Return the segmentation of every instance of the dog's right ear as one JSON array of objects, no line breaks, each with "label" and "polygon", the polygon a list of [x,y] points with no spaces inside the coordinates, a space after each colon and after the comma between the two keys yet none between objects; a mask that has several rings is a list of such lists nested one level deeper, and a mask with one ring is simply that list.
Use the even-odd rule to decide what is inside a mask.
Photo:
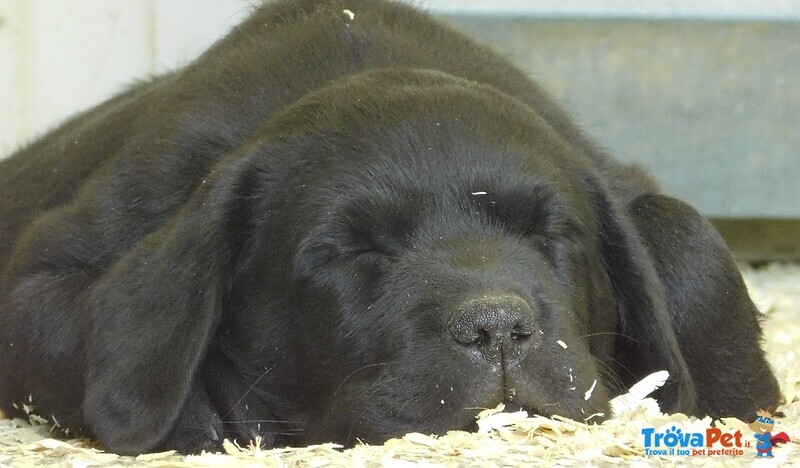
[{"label": "dog's right ear", "polygon": [[119,453],[140,453],[151,449],[164,439],[177,420],[192,389],[196,373],[219,321],[239,257],[255,222],[254,209],[260,198],[257,192],[261,172],[254,166],[254,155],[233,155],[216,166],[180,211],[162,228],[148,236],[119,260],[94,283],[84,305],[91,323],[86,351],[87,368],[83,409],[86,420],[94,434],[109,450]]}]

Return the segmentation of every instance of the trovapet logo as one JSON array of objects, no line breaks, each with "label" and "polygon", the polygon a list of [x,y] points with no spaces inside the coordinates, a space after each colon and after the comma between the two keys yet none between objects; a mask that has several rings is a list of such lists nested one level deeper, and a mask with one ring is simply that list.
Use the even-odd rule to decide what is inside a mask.
[{"label": "trovapet logo", "polygon": [[701,431],[688,431],[676,424],[667,427],[657,428],[643,428],[642,432],[645,455],[650,456],[740,456],[752,451],[760,458],[765,457],[771,458],[773,447],[778,444],[791,442],[787,434],[781,432],[777,434],[772,434],[775,422],[769,410],[758,410],[756,419],[747,425],[754,435],[743,435],[741,431],[725,431],[716,427],[707,428]]},{"label": "trovapet logo", "polygon": [[781,432],[773,436],[771,433],[774,427],[774,422],[773,415],[769,412],[770,408],[767,410],[758,410],[756,419],[747,426],[754,432],[754,437],[757,441],[756,449],[758,458],[764,457],[769,458],[773,458],[772,450],[776,444],[791,442],[788,436],[785,432]]},{"label": "trovapet logo", "polygon": [[748,440],[744,440],[741,431],[725,432],[718,428],[708,428],[703,432],[685,432],[679,427],[674,425],[666,429],[642,428],[643,441],[645,449],[645,455],[652,456],[711,456],[718,455],[739,456],[745,453],[745,449],[751,447],[752,443]]}]

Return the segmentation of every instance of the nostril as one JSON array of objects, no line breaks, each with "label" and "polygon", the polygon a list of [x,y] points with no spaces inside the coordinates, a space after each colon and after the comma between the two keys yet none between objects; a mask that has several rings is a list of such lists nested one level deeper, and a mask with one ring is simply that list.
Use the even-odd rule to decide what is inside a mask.
[{"label": "nostril", "polygon": [[485,345],[489,345],[491,341],[491,333],[487,330],[482,328],[478,330],[477,329],[476,338],[467,344],[481,346]]},{"label": "nostril", "polygon": [[501,352],[504,345],[518,346],[529,340],[534,329],[534,322],[533,311],[527,302],[516,296],[501,296],[484,298],[468,302],[455,313],[450,323],[450,331],[454,341],[469,348],[478,347],[482,353],[492,357]]},{"label": "nostril", "polygon": [[529,328],[522,324],[516,324],[512,329],[511,338],[520,341],[528,339],[532,334]]},{"label": "nostril", "polygon": [[470,326],[471,324],[465,321],[459,324],[455,324],[451,326],[451,334],[456,342],[463,345],[472,346],[479,346],[488,345],[492,339],[492,334],[489,330],[482,328],[475,328]]}]

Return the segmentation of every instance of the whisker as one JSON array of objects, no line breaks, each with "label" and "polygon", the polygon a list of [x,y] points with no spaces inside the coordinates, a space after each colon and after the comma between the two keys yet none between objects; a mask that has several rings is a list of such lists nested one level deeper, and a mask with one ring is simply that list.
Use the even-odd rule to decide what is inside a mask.
[{"label": "whisker", "polygon": [[262,378],[266,376],[269,372],[275,368],[275,364],[273,366],[265,370],[253,383],[241,397],[229,410],[222,418],[224,421],[231,413],[244,399],[255,387]]},{"label": "whisker", "polygon": [[607,357],[607,358],[627,373],[630,377],[635,378],[638,376],[620,361],[617,359],[611,356]]},{"label": "whisker", "polygon": [[[182,449],[187,449],[196,441],[207,437],[207,434],[205,432],[205,427],[201,426],[196,426],[184,424],[183,423],[182,427],[189,429],[199,430],[200,432],[195,436],[185,442],[181,448]],[[221,445],[221,440],[213,443],[216,445]]]},{"label": "whisker", "polygon": [[286,424],[296,424],[301,425],[301,423],[294,423],[290,421],[284,420],[257,419],[252,419],[250,420],[243,420],[223,421],[222,424],[231,424],[254,423],[265,423]]},{"label": "whisker", "polygon": [[622,333],[616,332],[598,332],[596,333],[592,333],[580,336],[582,337],[580,338],[586,338],[595,336],[608,335],[612,335],[622,337],[636,343],[640,342],[633,337]]},{"label": "whisker", "polygon": [[357,373],[369,368],[380,366],[388,365],[388,363],[376,363],[374,364],[369,364],[355,370],[345,377],[336,390],[333,394],[332,398],[336,396],[340,390],[347,380]]},{"label": "whisker", "polygon": [[[616,370],[603,360],[595,359],[594,361],[597,367],[598,372],[603,378],[607,385],[608,390],[613,394],[619,394],[623,393],[627,390],[621,378],[617,374]],[[624,367],[611,357],[607,358],[613,361],[622,367]]]},{"label": "whisker", "polygon": [[282,421],[274,419],[244,419],[240,420],[238,419],[233,421],[222,421],[222,424],[276,424],[292,424],[303,425],[300,423],[294,423],[290,421]]}]

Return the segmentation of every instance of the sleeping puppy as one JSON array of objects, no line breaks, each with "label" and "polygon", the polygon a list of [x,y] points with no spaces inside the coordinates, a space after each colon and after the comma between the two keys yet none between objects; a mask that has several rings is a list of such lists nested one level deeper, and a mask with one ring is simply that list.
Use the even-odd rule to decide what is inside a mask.
[{"label": "sleeping puppy", "polygon": [[223,438],[256,439],[266,446],[334,441],[349,445],[358,439],[374,443],[411,431],[430,433],[473,428],[476,411],[504,403],[510,408],[583,420],[608,409],[608,400],[648,373],[665,368],[671,377],[657,395],[663,409],[700,415],[745,417],[756,409],[779,403],[777,385],[759,347],[760,331],[754,307],[724,243],[708,222],[686,204],[658,193],[652,180],[638,168],[619,164],[596,148],[536,84],[504,59],[407,6],[380,0],[299,0],[268,4],[189,66],[137,86],[75,118],[0,164],[0,408],[11,416],[40,415],[68,434],[94,436],[110,450],[127,455],[164,448],[190,452],[217,448]]}]

